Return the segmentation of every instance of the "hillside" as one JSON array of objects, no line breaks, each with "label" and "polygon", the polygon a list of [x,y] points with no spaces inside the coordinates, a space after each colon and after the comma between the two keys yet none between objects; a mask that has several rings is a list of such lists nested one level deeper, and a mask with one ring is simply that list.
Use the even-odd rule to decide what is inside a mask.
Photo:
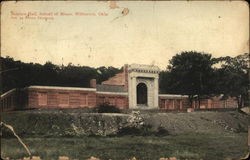
[{"label": "hillside", "polygon": [[[193,132],[200,133],[232,133],[247,132],[247,128],[249,123],[249,116],[236,111],[218,112],[213,111],[185,113],[136,113],[138,112],[128,114],[100,113],[88,113],[79,109],[77,110],[38,110],[20,111],[1,113],[1,120],[6,123],[12,125],[17,133],[22,136],[29,137],[29,136],[42,137],[73,136],[96,135],[115,135],[121,131],[125,131],[129,128],[129,132],[133,133],[133,129],[138,128],[144,132],[141,134],[153,133],[157,133],[160,129],[171,135],[181,134]],[[8,135],[8,133],[3,132],[4,136]]]},{"label": "hillside", "polygon": [[[58,159],[59,156],[67,156],[71,159],[87,159],[92,156],[102,159],[124,160],[133,157],[143,160],[148,160],[159,159],[162,157],[176,157],[180,159],[205,160],[239,159],[248,153],[247,138],[247,128],[249,120],[249,116],[235,111],[217,112],[212,112],[172,113],[143,113],[133,112],[133,114],[113,114],[107,113],[103,114],[95,113],[89,113],[85,110],[73,109],[59,110],[61,109],[52,109],[50,110],[38,110],[20,111],[1,113],[1,120],[12,125],[17,133],[28,146],[31,150],[32,155],[39,156],[44,160]],[[27,155],[26,152],[15,138],[8,138],[12,134],[3,129],[1,141],[1,156],[13,159],[19,159]],[[102,135],[100,136],[92,136],[94,135]]]}]

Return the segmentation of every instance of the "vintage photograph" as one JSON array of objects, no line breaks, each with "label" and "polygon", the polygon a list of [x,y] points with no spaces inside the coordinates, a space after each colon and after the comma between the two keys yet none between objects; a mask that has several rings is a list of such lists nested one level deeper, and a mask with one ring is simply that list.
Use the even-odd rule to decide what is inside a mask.
[{"label": "vintage photograph", "polygon": [[249,4],[245,1],[99,1],[1,1],[1,29],[0,86],[1,96],[0,117],[1,159],[6,160],[249,160],[250,142],[250,96],[249,81],[250,77],[249,30]]}]

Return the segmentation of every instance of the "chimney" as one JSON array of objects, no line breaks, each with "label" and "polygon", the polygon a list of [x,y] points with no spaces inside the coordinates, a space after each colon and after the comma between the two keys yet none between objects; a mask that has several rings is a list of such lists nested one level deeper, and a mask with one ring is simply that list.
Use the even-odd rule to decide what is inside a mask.
[{"label": "chimney", "polygon": [[96,88],[96,79],[91,79],[90,82],[90,87],[92,88]]}]

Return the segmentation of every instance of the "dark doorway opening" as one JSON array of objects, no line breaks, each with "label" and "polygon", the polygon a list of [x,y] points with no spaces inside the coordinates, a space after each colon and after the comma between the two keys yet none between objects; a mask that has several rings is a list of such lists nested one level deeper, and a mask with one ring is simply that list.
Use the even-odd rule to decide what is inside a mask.
[{"label": "dark doorway opening", "polygon": [[148,101],[147,103],[147,88],[146,84],[142,83],[139,83],[137,86],[137,104],[140,105],[147,105]]}]

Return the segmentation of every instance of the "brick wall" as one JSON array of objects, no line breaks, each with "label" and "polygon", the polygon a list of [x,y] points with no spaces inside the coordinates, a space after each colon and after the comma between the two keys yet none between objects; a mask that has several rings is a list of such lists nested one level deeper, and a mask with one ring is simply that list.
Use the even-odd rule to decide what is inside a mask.
[{"label": "brick wall", "polygon": [[92,107],[96,107],[96,95],[95,91],[86,91],[76,90],[58,89],[30,88],[28,88],[28,108],[73,108]]},{"label": "brick wall", "polygon": [[[1,111],[5,111],[24,108],[73,108],[96,107],[102,104],[107,103],[115,106],[120,109],[128,109],[128,96],[123,93],[112,93],[96,92],[96,89],[92,88],[81,88],[59,87],[46,87],[37,86],[33,87],[29,87],[25,89],[21,90],[13,90],[1,95]],[[189,104],[188,98],[184,96],[179,96],[174,95],[170,96],[159,96],[159,109],[164,110],[185,110],[190,107]],[[235,98],[229,98],[225,100],[222,100],[221,97],[213,97],[209,99],[202,99],[199,107],[198,102],[194,100],[192,108],[202,109],[217,108],[237,108],[237,102]]]},{"label": "brick wall", "polygon": [[106,103],[110,105],[116,106],[117,108],[122,109],[128,109],[128,97],[126,96],[121,95],[117,95],[101,94],[97,94],[97,106],[99,106]]},{"label": "brick wall", "polygon": [[[192,108],[200,109],[225,108],[237,108],[237,102],[235,98],[228,97],[230,98],[223,100],[222,101],[221,97],[213,97],[209,99],[203,99],[200,101],[200,105],[199,107],[198,101],[193,101],[193,105]],[[160,97],[159,100],[159,105],[161,110],[185,110],[190,107],[189,104],[188,98],[164,98]]]},{"label": "brick wall", "polygon": [[[200,107],[201,109],[218,108],[237,108],[237,100],[234,98],[230,97],[226,99],[222,100],[220,96],[216,96],[218,97],[213,97],[209,99],[202,99],[200,102]],[[194,101],[193,105],[193,109],[195,106],[195,108],[199,108],[198,103],[198,101]]]},{"label": "brick wall", "polygon": [[186,110],[188,107],[188,99],[186,98],[161,98],[160,96],[159,100],[159,104],[160,110]]}]

